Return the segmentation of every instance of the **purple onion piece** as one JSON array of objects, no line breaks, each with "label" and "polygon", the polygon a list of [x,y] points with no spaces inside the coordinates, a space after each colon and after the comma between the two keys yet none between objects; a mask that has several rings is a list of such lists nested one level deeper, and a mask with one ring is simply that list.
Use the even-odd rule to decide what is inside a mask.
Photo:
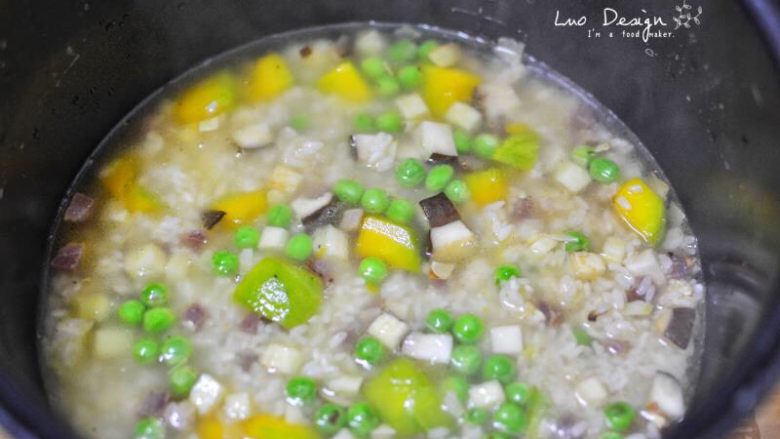
[{"label": "purple onion piece", "polygon": [[59,249],[57,253],[50,263],[54,269],[65,271],[75,271],[79,266],[84,253],[84,249],[85,247],[83,243],[69,243]]},{"label": "purple onion piece", "polygon": [[64,220],[70,222],[78,223],[87,221],[92,215],[94,211],[95,202],[94,199],[76,191],[72,197],[70,202],[64,214]]}]

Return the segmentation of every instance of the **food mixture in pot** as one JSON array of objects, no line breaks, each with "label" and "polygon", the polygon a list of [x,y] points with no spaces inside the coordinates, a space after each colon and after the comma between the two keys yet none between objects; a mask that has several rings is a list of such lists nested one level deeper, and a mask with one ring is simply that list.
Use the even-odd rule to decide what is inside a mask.
[{"label": "food mixture in pot", "polygon": [[304,38],[215,67],[161,97],[134,130],[95,171],[94,179],[69,195],[51,261],[50,294],[42,338],[51,399],[84,435],[96,438],[304,439],[315,438],[653,438],[683,417],[695,378],[703,297],[696,243],[665,179],[631,135],[569,84],[532,61],[524,63],[521,44],[502,40],[491,48],[409,28],[367,28],[334,39]]}]

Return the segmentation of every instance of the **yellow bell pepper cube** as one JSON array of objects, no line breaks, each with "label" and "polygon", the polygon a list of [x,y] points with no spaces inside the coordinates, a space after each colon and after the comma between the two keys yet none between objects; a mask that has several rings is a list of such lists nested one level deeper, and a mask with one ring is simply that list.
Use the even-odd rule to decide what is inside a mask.
[{"label": "yellow bell pepper cube", "polygon": [[323,92],[337,95],[347,100],[360,103],[371,99],[373,94],[368,84],[363,78],[355,67],[353,63],[348,61],[340,64],[330,71],[326,73],[318,80],[317,85],[318,89]]},{"label": "yellow bell pepper cube", "polygon": [[665,207],[664,200],[658,195],[642,180],[638,178],[632,178],[621,185],[613,198],[612,204],[615,211],[620,218],[649,244],[654,245],[660,242],[665,230]]},{"label": "yellow bell pepper cube", "polygon": [[128,211],[133,212],[152,213],[161,209],[163,205],[156,195],[144,187],[134,182],[129,188],[122,198],[125,207]]},{"label": "yellow bell pepper cube", "polygon": [[245,437],[253,439],[319,439],[320,437],[318,433],[310,427],[302,425],[292,424],[288,422],[283,418],[269,415],[256,415],[243,422],[243,426]]},{"label": "yellow bell pepper cube", "polygon": [[376,257],[382,259],[391,267],[413,272],[420,272],[421,258],[417,236],[412,229],[383,217],[375,215],[365,215],[362,221],[355,246],[355,251],[361,258],[370,257]]},{"label": "yellow bell pepper cube", "polygon": [[248,224],[267,211],[268,203],[266,190],[261,189],[253,191],[233,194],[225,197],[219,200],[212,205],[211,209],[215,210],[224,211],[225,215],[220,224],[227,224],[231,226],[238,226]]},{"label": "yellow bell pepper cube", "polygon": [[195,123],[212,118],[228,111],[234,107],[236,103],[235,79],[227,73],[221,73],[206,79],[196,84],[182,94],[174,106],[174,114],[179,123]]},{"label": "yellow bell pepper cube", "polygon": [[198,419],[195,429],[199,439],[243,439],[246,437],[244,433],[244,426],[240,423],[224,423],[219,420],[218,416],[212,414],[205,417]]},{"label": "yellow bell pepper cube", "polygon": [[455,68],[443,68],[430,65],[423,67],[423,97],[431,111],[436,117],[442,117],[453,103],[458,102],[471,102],[475,87],[481,82],[479,77],[467,71]]},{"label": "yellow bell pepper cube", "polygon": [[489,168],[484,170],[470,173],[463,178],[471,194],[471,198],[478,206],[484,206],[507,198],[508,190],[508,179],[506,174],[503,170],[496,168]]},{"label": "yellow bell pepper cube", "polygon": [[277,53],[269,53],[255,62],[251,69],[248,86],[248,92],[249,98],[253,101],[268,101],[274,99],[292,86],[294,82],[293,76],[285,60]]},{"label": "yellow bell pepper cube", "polygon": [[111,196],[116,199],[121,201],[126,209],[131,212],[138,212],[151,213],[163,207],[157,196],[137,182],[138,168],[137,158],[131,156],[124,156],[111,163],[101,177],[103,185]]}]

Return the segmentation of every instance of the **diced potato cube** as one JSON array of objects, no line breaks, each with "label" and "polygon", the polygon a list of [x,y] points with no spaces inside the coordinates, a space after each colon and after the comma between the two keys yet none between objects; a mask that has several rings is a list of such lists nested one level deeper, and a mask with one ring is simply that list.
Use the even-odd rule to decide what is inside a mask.
[{"label": "diced potato cube", "polygon": [[316,256],[322,258],[331,258],[343,260],[347,260],[349,255],[348,246],[348,238],[345,232],[331,225],[327,225],[316,230],[313,236],[313,242]]},{"label": "diced potato cube", "polygon": [[133,343],[133,334],[125,328],[119,328],[108,327],[99,329],[94,332],[92,351],[95,357],[101,359],[108,359],[115,358],[127,355],[131,351],[131,347]]},{"label": "diced potato cube", "polygon": [[249,149],[259,148],[265,146],[270,145],[274,137],[267,123],[255,123],[237,129],[232,132],[231,137],[236,144],[242,148]]},{"label": "diced potato cube", "polygon": [[440,67],[450,67],[456,64],[460,59],[461,53],[459,45],[455,43],[448,43],[437,46],[429,52],[428,59],[434,64]]},{"label": "diced potato cube", "polygon": [[289,235],[288,231],[284,228],[272,226],[268,226],[262,230],[260,240],[258,244],[258,248],[263,249],[272,249],[279,250],[284,249]]},{"label": "diced potato cube", "polygon": [[92,292],[80,292],[71,299],[77,316],[83,319],[99,322],[104,320],[110,313],[111,309],[111,305],[108,297],[104,294]]},{"label": "diced potato cube", "polygon": [[447,262],[458,262],[474,254],[476,250],[477,242],[476,236],[462,221],[458,220],[442,226],[432,228],[430,232],[430,238],[433,250],[433,258],[438,261]]},{"label": "diced potato cube", "polygon": [[445,280],[449,278],[453,273],[456,265],[452,263],[447,263],[433,260],[430,265],[430,271],[432,275],[439,279]]},{"label": "diced potato cube", "polygon": [[652,385],[650,399],[657,404],[661,411],[674,420],[681,418],[685,412],[685,405],[682,390],[678,380],[673,376],[667,373],[659,371],[657,372]]},{"label": "diced potato cube", "polygon": [[494,327],[490,331],[490,338],[493,352],[501,354],[505,354],[516,355],[522,353],[523,349],[523,341],[521,328],[517,325],[509,325],[505,326]]},{"label": "diced potato cube", "polygon": [[570,161],[565,161],[559,165],[555,171],[553,176],[556,181],[562,185],[572,193],[577,193],[584,189],[591,181],[590,176],[585,169]]},{"label": "diced potato cube", "polygon": [[405,95],[397,98],[395,101],[397,107],[405,119],[410,120],[417,120],[429,115],[429,110],[422,97],[418,94],[414,93],[414,94]]},{"label": "diced potato cube", "polygon": [[579,402],[584,405],[597,406],[606,400],[608,393],[600,381],[594,377],[590,377],[578,383],[575,390],[575,394]]},{"label": "diced potato cube", "polygon": [[354,47],[356,52],[363,57],[374,56],[381,54],[384,50],[387,44],[385,37],[376,30],[370,30],[359,33],[355,39]]},{"label": "diced potato cube", "polygon": [[389,313],[383,313],[372,322],[367,331],[369,335],[376,337],[379,340],[387,347],[393,350],[397,349],[403,338],[409,331],[409,326],[404,322]]},{"label": "diced potato cube", "polygon": [[621,263],[625,257],[626,247],[626,243],[622,239],[611,236],[604,241],[601,254],[607,261],[615,263]]},{"label": "diced potato cube", "polygon": [[303,180],[303,175],[289,167],[285,166],[276,166],[271,172],[268,182],[269,188],[286,194],[291,194],[297,190]]},{"label": "diced potato cube", "polygon": [[430,334],[417,332],[413,332],[404,339],[402,347],[402,353],[415,359],[429,362],[432,364],[448,364],[450,360],[453,347],[453,340],[451,334]]},{"label": "diced potato cube", "polygon": [[278,372],[284,374],[292,374],[298,371],[303,361],[303,356],[299,350],[289,346],[274,343],[267,346],[263,352],[260,361],[263,366],[271,372]]},{"label": "diced potato cube", "polygon": [[343,428],[335,434],[332,438],[333,439],[356,439],[354,435],[351,433],[349,429],[345,428]]},{"label": "diced potato cube", "polygon": [[207,373],[202,373],[191,390],[189,396],[189,401],[193,404],[200,415],[208,413],[219,401],[223,393],[223,386],[217,380]]},{"label": "diced potato cube", "polygon": [[328,389],[343,397],[354,397],[359,393],[363,380],[363,378],[359,376],[351,376],[346,375],[342,376],[339,376],[328,381],[326,385]]},{"label": "diced potato cube", "polygon": [[248,393],[237,393],[226,396],[223,405],[223,413],[226,419],[233,421],[240,421],[248,418],[251,412],[251,403]]},{"label": "diced potato cube", "polygon": [[126,254],[124,258],[124,269],[128,276],[134,279],[143,278],[157,277],[163,274],[164,267],[166,266],[167,258],[166,254],[159,246],[150,243],[130,250]]},{"label": "diced potato cube", "polygon": [[445,116],[445,120],[467,131],[472,132],[478,128],[482,119],[481,113],[476,109],[462,102],[455,102],[449,108]]},{"label": "diced potato cube", "polygon": [[469,406],[472,407],[492,408],[499,405],[505,401],[505,396],[502,385],[496,380],[490,381],[475,385],[469,388]]},{"label": "diced potato cube", "polygon": [[600,276],[603,275],[606,270],[606,266],[602,257],[597,254],[589,252],[576,252],[570,255],[570,263],[575,276],[579,279],[584,280],[594,280]]},{"label": "diced potato cube", "polygon": [[435,153],[451,156],[458,156],[453,137],[452,128],[446,124],[428,121],[423,121],[419,126],[418,131],[418,135],[421,145],[426,151],[428,155]]}]

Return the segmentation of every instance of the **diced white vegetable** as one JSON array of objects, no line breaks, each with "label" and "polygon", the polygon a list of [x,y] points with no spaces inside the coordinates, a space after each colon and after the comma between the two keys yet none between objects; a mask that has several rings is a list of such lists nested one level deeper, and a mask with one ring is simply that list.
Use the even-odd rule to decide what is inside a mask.
[{"label": "diced white vegetable", "polygon": [[77,317],[98,322],[105,320],[111,313],[111,302],[105,294],[87,291],[83,291],[72,297],[71,304],[76,310]]},{"label": "diced white vegetable", "polygon": [[601,254],[608,262],[621,263],[625,257],[626,243],[622,239],[612,236],[610,236],[604,241]]},{"label": "diced white vegetable", "polygon": [[262,230],[260,240],[258,244],[258,248],[263,249],[275,249],[279,250],[285,247],[288,237],[288,231],[284,228],[272,226],[268,226]]},{"label": "diced white vegetable", "polygon": [[427,58],[434,64],[440,67],[449,67],[454,65],[459,61],[461,54],[459,46],[455,43],[446,43],[438,46],[430,51]]},{"label": "diced white vegetable", "polygon": [[57,323],[52,344],[57,350],[57,356],[62,359],[63,363],[67,366],[72,367],[76,362],[80,360],[89,346],[86,342],[87,336],[91,331],[95,322],[77,318],[66,318]]},{"label": "diced white vegetable", "polygon": [[517,325],[506,325],[492,328],[490,332],[491,343],[493,352],[501,354],[505,354],[516,355],[521,353],[523,349],[522,329]]},{"label": "diced white vegetable", "polygon": [[252,149],[270,145],[274,138],[270,128],[267,123],[261,123],[255,123],[239,128],[232,132],[231,138],[239,147],[247,149]]},{"label": "diced white vegetable", "polygon": [[662,411],[671,418],[675,420],[681,418],[685,412],[685,407],[683,395],[681,387],[677,379],[671,375],[660,371],[656,373],[653,383],[650,397],[651,401],[655,402]]},{"label": "diced white vegetable", "polygon": [[431,266],[430,271],[436,278],[444,280],[448,279],[454,271],[456,265],[452,263],[446,263],[435,260],[431,262]]},{"label": "diced white vegetable", "polygon": [[169,403],[165,408],[163,416],[167,424],[171,426],[173,429],[181,431],[189,429],[192,425],[195,419],[195,408],[190,402],[185,400],[185,401]]},{"label": "diced white vegetable", "polygon": [[559,243],[559,241],[549,236],[544,235],[537,239],[531,244],[530,249],[533,253],[542,254],[547,253],[553,250]]},{"label": "diced white vegetable", "polygon": [[577,193],[584,189],[590,183],[591,179],[588,173],[585,169],[570,161],[564,161],[555,169],[553,176],[556,181],[573,193]]},{"label": "diced white vegetable", "polygon": [[349,429],[343,428],[332,437],[332,439],[355,439],[355,436],[351,433]]},{"label": "diced white vegetable", "polygon": [[417,332],[413,332],[404,339],[402,347],[402,353],[415,359],[427,361],[433,364],[448,364],[450,360],[453,346],[453,340],[451,334],[430,334]]},{"label": "diced white vegetable", "polygon": [[385,37],[375,30],[368,30],[370,31],[365,31],[358,34],[355,40],[354,47],[356,52],[363,57],[379,55],[385,48],[387,43],[386,42]]},{"label": "diced white vegetable", "polygon": [[594,280],[606,272],[606,266],[602,257],[597,254],[589,252],[576,252],[571,254],[569,260],[574,274],[578,279],[585,280]]},{"label": "diced white vegetable", "polygon": [[521,105],[520,101],[514,89],[510,84],[500,83],[487,83],[480,86],[477,92],[478,97],[481,104],[480,106],[485,112],[486,117],[490,120],[495,120],[516,114],[520,109]]},{"label": "diced white vegetable", "polygon": [[371,433],[371,439],[391,439],[395,438],[396,434],[395,430],[387,424],[383,424],[374,429]]},{"label": "diced white vegetable", "polygon": [[418,120],[428,115],[429,115],[429,109],[420,95],[415,93],[415,94],[404,95],[395,100],[396,105],[405,119],[410,120]]},{"label": "diced white vegetable", "polygon": [[642,300],[638,300],[627,303],[623,311],[625,315],[632,316],[647,316],[652,313],[654,308],[652,304]]},{"label": "diced white vegetable", "polygon": [[130,352],[133,341],[133,333],[124,328],[105,327],[94,331],[92,351],[94,356],[101,359],[107,359],[120,357],[125,355]]},{"label": "diced white vegetable", "polygon": [[124,269],[128,276],[132,278],[157,277],[162,275],[167,262],[167,257],[164,251],[158,245],[149,243],[135,248],[127,252],[124,258]]},{"label": "diced white vegetable", "polygon": [[292,201],[291,208],[299,219],[303,219],[316,212],[330,203],[333,198],[333,194],[330,192],[326,192],[316,198],[311,198],[299,197]]},{"label": "diced white vegetable", "polygon": [[202,373],[191,390],[189,396],[189,400],[195,407],[198,413],[203,415],[209,412],[217,403],[220,399],[224,390],[222,385],[214,378],[210,374]]},{"label": "diced white vegetable", "polygon": [[660,266],[654,251],[651,249],[647,249],[643,251],[625,258],[624,263],[626,269],[633,274],[638,276],[645,275],[652,275],[660,272]]},{"label": "diced white vegetable", "polygon": [[424,121],[419,125],[418,132],[419,141],[428,155],[435,153],[451,156],[458,156],[453,137],[452,129],[449,125],[441,123],[428,121]]},{"label": "diced white vegetable", "polygon": [[464,103],[456,102],[450,106],[445,115],[445,120],[467,131],[472,132],[478,128],[482,119],[481,113],[476,109]]},{"label": "diced white vegetable", "polygon": [[505,396],[502,385],[496,380],[489,381],[476,385],[469,388],[469,407],[476,407],[491,408],[499,405],[505,401]]},{"label": "diced white vegetable", "polygon": [[359,393],[363,380],[363,378],[359,376],[354,376],[344,375],[331,379],[326,383],[326,387],[340,396],[347,397],[354,397]]},{"label": "diced white vegetable", "polygon": [[169,259],[165,267],[165,275],[170,280],[176,280],[185,278],[192,263],[191,256],[181,250],[173,254]]},{"label": "diced white vegetable", "polygon": [[292,404],[286,404],[284,410],[284,415],[285,421],[291,424],[306,425],[310,423],[309,419],[307,417],[303,412],[300,407]]},{"label": "diced white vegetable", "polygon": [[393,167],[395,159],[397,147],[397,143],[390,134],[384,132],[380,132],[376,134],[356,134],[352,136],[352,140],[357,151],[358,160],[369,168],[373,168],[381,172],[387,171]]},{"label": "diced white vegetable", "polygon": [[342,218],[339,226],[342,230],[350,232],[351,231],[356,231],[359,227],[361,223],[363,215],[363,210],[359,208],[347,209],[342,215]]},{"label": "diced white vegetable", "polygon": [[290,194],[296,191],[303,180],[303,175],[289,167],[280,165],[273,168],[269,177],[268,184],[270,190],[278,191],[284,194]]},{"label": "diced white vegetable", "polygon": [[223,405],[223,414],[228,420],[235,421],[239,421],[248,418],[251,412],[251,403],[248,393],[237,393],[226,396]]},{"label": "diced white vegetable", "polygon": [[267,346],[263,352],[260,361],[263,366],[270,372],[278,372],[284,374],[292,374],[298,371],[303,361],[303,356],[299,350],[289,346],[274,343]]},{"label": "diced white vegetable", "polygon": [[473,254],[477,244],[476,236],[462,221],[458,220],[442,226],[432,228],[430,232],[432,248],[433,248],[433,258],[438,261],[447,262],[457,262],[464,259]]},{"label": "diced white vegetable", "polygon": [[409,326],[404,322],[389,313],[383,313],[372,322],[367,331],[369,335],[373,336],[380,340],[384,345],[393,350],[397,348],[404,337],[409,331]]},{"label": "diced white vegetable", "polygon": [[322,258],[331,258],[343,260],[347,259],[349,254],[348,249],[348,237],[343,231],[331,225],[327,225],[316,230],[313,236],[313,243],[316,256]]},{"label": "diced white vegetable", "polygon": [[216,130],[220,127],[223,117],[218,116],[199,122],[198,127],[199,132],[211,132]]},{"label": "diced white vegetable", "polygon": [[579,402],[583,405],[587,405],[596,406],[603,402],[607,398],[608,394],[602,383],[596,377],[590,377],[578,383],[575,390],[575,394]]}]

